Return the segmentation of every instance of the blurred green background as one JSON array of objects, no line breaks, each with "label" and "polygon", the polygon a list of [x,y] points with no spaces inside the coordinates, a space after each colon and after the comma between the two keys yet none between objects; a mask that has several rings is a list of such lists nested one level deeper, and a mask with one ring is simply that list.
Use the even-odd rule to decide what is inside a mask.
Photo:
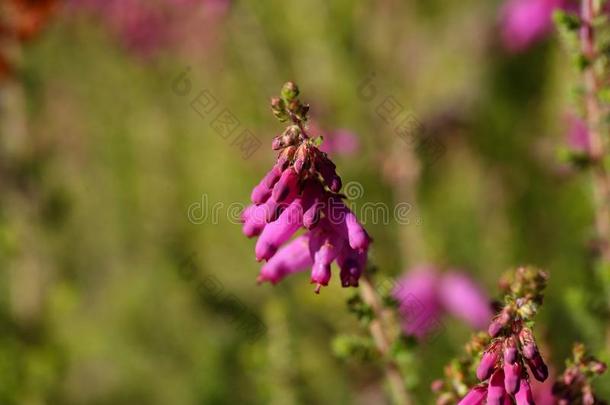
[{"label": "blurred green background", "polygon": [[[381,367],[340,360],[333,355],[330,341],[338,333],[363,331],[344,304],[353,291],[340,288],[336,275],[318,297],[305,274],[294,275],[277,286],[255,285],[259,266],[253,255],[254,242],[242,236],[240,226],[228,214],[231,203],[247,204],[251,189],[274,163],[270,141],[282,128],[269,111],[268,101],[287,79],[297,81],[317,123],[324,129],[348,128],[358,135],[362,147],[355,156],[333,155],[344,183],[358,181],[365,192],[354,204],[409,202],[413,207],[409,224],[366,223],[373,238],[372,259],[384,275],[397,276],[414,263],[427,262],[468,271],[495,297],[500,273],[519,264],[533,264],[550,271],[551,278],[536,333],[554,370],[559,372],[574,340],[583,340],[596,354],[603,350],[602,289],[594,276],[588,242],[593,234],[589,178],[570,169],[555,156],[565,137],[564,112],[573,108],[575,74],[553,35],[522,54],[508,54],[499,47],[496,27],[499,3],[482,0],[447,1],[233,0],[226,13],[213,24],[196,25],[178,41],[143,57],[128,50],[96,17],[62,8],[39,38],[21,49],[19,78],[3,93],[2,139],[15,148],[6,148],[0,187],[0,404],[353,404],[386,403]],[[445,318],[443,333],[414,351],[412,385],[417,404],[433,403],[429,387],[450,358],[460,353],[471,331],[457,321]],[[205,88],[261,140],[262,146],[249,158],[210,127],[212,117],[201,118],[189,105],[193,97]],[[436,161],[403,142],[375,111],[388,96],[395,97],[447,150]],[[210,281],[223,297],[233,296],[266,326],[265,334],[252,342],[227,302],[210,293]],[[220,208],[218,220],[189,221],[188,209],[203,200]],[[190,96],[176,95],[171,84],[189,66]],[[360,96],[359,87],[373,73],[376,94],[371,102]],[[602,396],[610,396],[610,378],[598,383]],[[185,266],[195,271],[184,278]]]}]

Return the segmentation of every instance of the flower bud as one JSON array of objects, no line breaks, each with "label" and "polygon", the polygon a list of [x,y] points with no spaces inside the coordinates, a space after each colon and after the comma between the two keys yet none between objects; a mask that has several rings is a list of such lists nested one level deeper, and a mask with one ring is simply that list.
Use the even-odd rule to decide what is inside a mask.
[{"label": "flower bud", "polygon": [[489,334],[492,338],[498,336],[502,329],[503,329],[503,325],[499,322],[496,319],[489,324],[488,331]]},{"label": "flower bud", "polygon": [[503,355],[504,353],[504,362],[507,364],[512,364],[517,362],[517,358],[518,352],[514,339],[512,336],[505,340],[505,345]]},{"label": "flower bud", "polygon": [[533,375],[538,381],[543,382],[548,378],[548,369],[542,358],[538,352],[533,358],[526,360],[529,367]]},{"label": "flower bud", "polygon": [[516,404],[519,405],[535,405],[531,388],[529,383],[526,379],[522,379],[519,385],[519,389],[515,396]]},{"label": "flower bud", "polygon": [[498,359],[498,355],[496,351],[492,349],[491,351],[486,351],[483,355],[476,372],[477,378],[482,381],[488,379],[494,370],[496,363]]},{"label": "flower bud", "polygon": [[505,390],[510,394],[514,394],[518,391],[520,382],[521,371],[521,367],[519,363],[510,364],[505,362],[504,367],[504,376],[505,374],[504,382]]},{"label": "flower bud", "polygon": [[275,97],[271,99],[271,106],[272,112],[276,118],[283,122],[287,120],[288,116],[285,110],[286,106],[284,100],[278,97]]},{"label": "flower bud", "polygon": [[487,405],[503,405],[504,399],[506,392],[504,388],[504,373],[502,369],[497,369],[491,377],[488,384],[487,401]]},{"label": "flower bud", "polygon": [[290,81],[284,84],[281,90],[281,94],[282,98],[288,102],[292,101],[293,100],[299,95],[299,91],[298,87],[294,82]]},{"label": "flower bud", "polygon": [[599,375],[603,374],[606,370],[607,368],[606,364],[600,361],[594,360],[592,362],[591,360],[589,367],[592,372]]}]

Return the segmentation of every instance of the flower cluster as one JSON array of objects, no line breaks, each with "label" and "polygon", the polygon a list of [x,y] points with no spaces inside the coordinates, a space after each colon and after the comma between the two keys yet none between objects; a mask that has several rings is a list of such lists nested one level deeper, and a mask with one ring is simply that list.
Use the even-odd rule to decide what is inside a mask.
[{"label": "flower cluster", "polygon": [[402,326],[406,334],[422,338],[431,333],[435,327],[439,325],[438,321],[446,312],[463,320],[475,329],[484,329],[488,324],[492,316],[491,301],[477,284],[467,275],[461,272],[453,271],[441,273],[433,266],[421,265],[412,269],[403,277],[399,280],[392,294],[394,298],[399,304],[398,308],[402,318]]},{"label": "flower cluster", "polygon": [[453,359],[444,369],[444,379],[435,380],[432,384],[432,391],[437,394],[436,405],[447,405],[456,404],[459,399],[467,395],[469,391],[469,387],[477,383],[471,371],[475,365],[474,360],[489,344],[491,339],[487,333],[483,332],[479,332],[472,337],[465,347],[466,354],[459,358]]},{"label": "flower cluster", "polygon": [[488,405],[510,403],[512,396],[518,405],[534,404],[533,396],[526,365],[535,379],[542,382],[548,378],[548,369],[541,356],[533,336],[531,328],[537,309],[542,303],[542,292],[546,286],[547,274],[534,268],[523,267],[503,280],[502,284],[508,293],[505,298],[505,305],[489,326],[488,332],[491,340],[483,354],[476,372],[477,378],[483,382],[475,387],[461,400],[460,405],[473,405],[482,404],[486,400]]},{"label": "flower cluster", "polygon": [[589,405],[602,404],[603,402],[594,395],[590,381],[592,377],[603,374],[607,368],[606,364],[592,357],[587,355],[584,345],[578,343],[573,346],[573,358],[568,360],[566,365],[566,369],[553,386],[553,394],[558,400],[558,405],[566,405],[570,404],[581,405]]},{"label": "flower cluster", "polygon": [[[305,129],[309,107],[298,99],[299,91],[295,83],[289,82],[283,86],[281,96],[272,99],[271,106],[274,114],[280,121],[292,123],[272,143],[272,149],[279,151],[276,163],[253,190],[251,196],[252,204],[242,213],[243,233],[249,237],[258,236],[255,251],[257,260],[268,262],[262,267],[258,280],[277,283],[287,275],[312,267],[311,282],[316,284],[316,292],[328,284],[331,277],[331,263],[336,261],[340,268],[341,283],[344,287],[356,286],[366,264],[368,248],[371,239],[354,214],[344,203],[340,193],[342,182],[336,171],[336,167],[327,154],[319,150],[320,138],[310,138]],[[307,231],[303,234],[289,241],[302,227]]]}]

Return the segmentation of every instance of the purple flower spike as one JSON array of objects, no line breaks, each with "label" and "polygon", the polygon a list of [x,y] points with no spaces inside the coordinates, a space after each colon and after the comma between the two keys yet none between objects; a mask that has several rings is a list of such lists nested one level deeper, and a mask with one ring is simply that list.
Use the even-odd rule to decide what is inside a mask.
[{"label": "purple flower spike", "polygon": [[484,329],[489,322],[492,316],[492,312],[489,298],[484,293],[469,277],[464,274],[456,272],[450,272],[443,276],[440,286],[440,295],[442,304],[449,312],[457,317],[462,319],[476,329]]},{"label": "purple flower spike", "polygon": [[490,377],[495,368],[497,362],[499,357],[495,349],[485,352],[484,353],[477,369],[476,374],[478,379],[482,381]]},{"label": "purple flower spike", "polygon": [[506,392],[504,388],[504,373],[502,369],[497,369],[491,377],[488,385],[487,400],[487,405],[503,405],[504,399]]},{"label": "purple flower spike", "polygon": [[[248,237],[259,236],[255,249],[257,261],[267,260],[261,271],[259,281],[278,282],[287,274],[302,270],[303,266],[311,266],[311,281],[316,284],[316,293],[330,282],[332,262],[336,261],[340,268],[341,283],[343,287],[358,286],[358,282],[366,266],[370,238],[355,216],[345,205],[339,192],[342,185],[334,164],[325,153],[320,150],[318,140],[306,132],[312,129],[305,125],[309,107],[298,100],[299,91],[294,83],[290,82],[283,86],[281,97],[274,97],[271,101],[272,112],[281,122],[291,121],[287,128],[272,141],[272,148],[279,151],[275,165],[252,191],[251,199],[255,203],[242,212],[243,232]],[[337,221],[331,221],[327,208],[332,201],[344,215]],[[288,242],[303,227],[306,232],[294,240],[306,241],[308,249],[302,250],[302,243]],[[290,262],[292,254],[294,263]]]},{"label": "purple flower spike", "polygon": [[504,376],[505,374],[504,382],[505,390],[510,394],[515,394],[519,390],[519,386],[521,373],[521,367],[519,363],[510,364],[505,362],[504,367]]},{"label": "purple flower spike", "polygon": [[516,404],[519,405],[535,405],[530,385],[526,379],[521,379],[519,389],[515,396]]},{"label": "purple flower spike", "polygon": [[258,278],[258,282],[268,281],[275,284],[282,280],[287,275],[297,272],[303,271],[310,267],[313,263],[309,250],[309,239],[306,234],[295,239],[280,249],[262,268]]},{"label": "purple flower spike", "polygon": [[487,388],[483,386],[477,386],[470,390],[466,396],[457,404],[459,405],[482,405],[487,397]]}]

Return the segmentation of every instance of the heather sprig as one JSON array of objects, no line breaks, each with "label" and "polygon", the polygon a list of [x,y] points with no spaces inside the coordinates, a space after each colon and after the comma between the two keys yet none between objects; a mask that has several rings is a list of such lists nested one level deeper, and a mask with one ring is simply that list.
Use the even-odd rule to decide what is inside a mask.
[{"label": "heather sprig", "polygon": [[[282,87],[281,96],[272,98],[271,109],[280,122],[287,122],[288,126],[272,142],[272,149],[278,151],[276,163],[252,191],[251,196],[252,204],[244,210],[242,217],[244,234],[249,237],[258,237],[255,249],[256,260],[268,262],[262,267],[258,281],[268,281],[275,284],[289,274],[302,271],[311,267],[311,283],[316,284],[315,293],[319,292],[322,286],[328,285],[331,277],[331,263],[336,262],[340,268],[341,286],[346,287],[356,287],[367,263],[368,249],[371,239],[354,214],[345,204],[340,193],[342,182],[336,171],[336,167],[328,155],[320,150],[321,137],[313,138],[307,131],[309,105],[299,99],[299,87],[291,81]],[[306,230],[302,235],[292,238],[301,229]]]},{"label": "heather sprig", "polygon": [[[539,381],[545,381],[548,377],[548,369],[540,353],[533,334],[534,318],[543,300],[543,294],[548,278],[547,273],[532,267],[521,267],[507,274],[501,280],[500,285],[505,294],[502,307],[491,323],[488,329],[488,336],[476,335],[467,347],[468,356],[449,365],[445,371],[446,379],[433,386],[438,395],[438,404],[449,404],[461,397],[460,405],[477,405],[485,403],[489,405],[509,403],[513,400],[519,405],[534,404],[529,378],[528,367],[532,376]],[[480,382],[473,381],[472,370]],[[467,393],[464,387],[471,387]]]},{"label": "heather sprig", "polygon": [[607,370],[607,365],[587,353],[584,344],[578,343],[573,345],[572,357],[566,361],[566,369],[553,385],[553,395],[558,399],[558,405],[599,405],[607,403],[596,396],[590,381],[603,373]]}]

